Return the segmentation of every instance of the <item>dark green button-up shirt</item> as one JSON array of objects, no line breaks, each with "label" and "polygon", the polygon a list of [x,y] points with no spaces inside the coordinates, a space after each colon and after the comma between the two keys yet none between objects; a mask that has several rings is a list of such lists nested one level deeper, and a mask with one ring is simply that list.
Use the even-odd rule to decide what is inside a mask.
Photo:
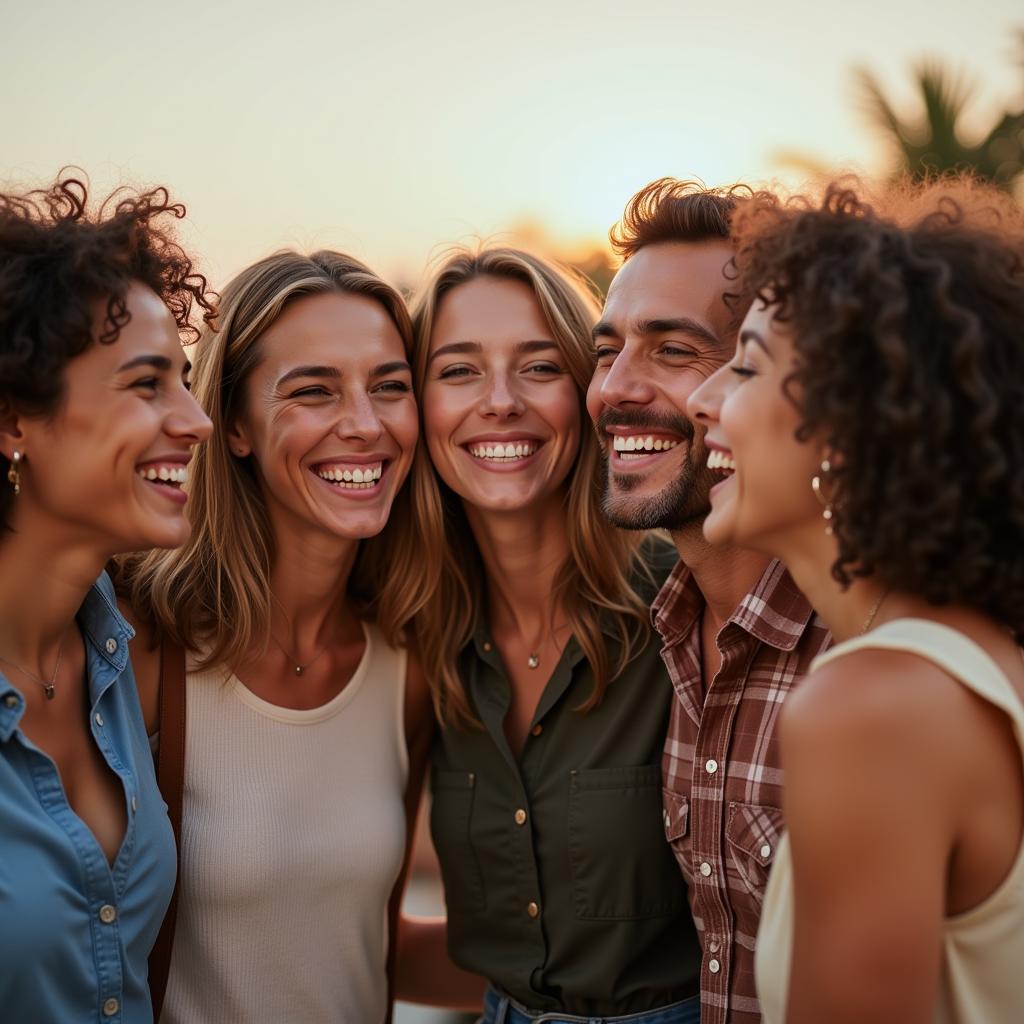
[{"label": "dark green button-up shirt", "polygon": [[[431,829],[441,866],[447,904],[450,955],[460,966],[484,976],[529,1008],[595,1017],[637,1013],[677,1001],[697,993],[701,958],[683,879],[664,836],[660,762],[673,693],[654,634],[609,688],[600,706],[584,715],[575,709],[592,693],[593,675],[576,640],[570,640],[541,697],[519,759],[506,742],[503,725],[511,690],[498,652],[481,626],[461,657],[462,679],[484,730],[440,730],[433,752]],[[662,582],[675,560],[675,551],[661,547],[654,556],[656,585]]]}]

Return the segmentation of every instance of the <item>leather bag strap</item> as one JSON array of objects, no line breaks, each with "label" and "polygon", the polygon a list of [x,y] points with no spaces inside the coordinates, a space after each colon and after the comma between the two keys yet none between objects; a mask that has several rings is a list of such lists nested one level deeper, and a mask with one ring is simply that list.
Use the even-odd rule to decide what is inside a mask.
[{"label": "leather bag strap", "polygon": [[[161,645],[159,701],[159,742],[156,765],[157,779],[173,829],[178,857],[180,862],[182,810],[185,760],[186,705],[185,658],[183,648],[165,640]],[[154,1021],[159,1021],[166,990],[173,947],[180,879],[179,871],[168,909],[149,959],[149,979]]]}]

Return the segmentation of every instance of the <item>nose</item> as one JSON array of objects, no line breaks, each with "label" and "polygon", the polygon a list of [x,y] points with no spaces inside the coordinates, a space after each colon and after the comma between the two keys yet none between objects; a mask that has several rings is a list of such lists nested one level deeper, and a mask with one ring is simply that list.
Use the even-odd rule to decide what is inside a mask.
[{"label": "nose", "polygon": [[371,397],[365,390],[357,389],[345,397],[335,430],[339,437],[350,439],[360,439],[364,441],[376,441],[383,432],[383,427]]},{"label": "nose", "polygon": [[730,389],[731,382],[735,379],[731,374],[729,364],[722,366],[702,382],[690,395],[687,401],[687,414],[691,421],[702,423],[706,426],[718,422],[722,404]]},{"label": "nose", "polygon": [[182,385],[180,400],[166,422],[167,432],[173,436],[183,439],[192,444],[203,443],[210,438],[213,428],[212,422],[190,392]]},{"label": "nose", "polygon": [[655,388],[648,369],[626,347],[622,349],[607,368],[598,370],[595,379],[600,399],[605,405],[616,408],[632,405],[647,405],[655,399]]},{"label": "nose", "polygon": [[514,377],[508,372],[502,371],[491,374],[486,382],[481,399],[480,410],[481,415],[489,417],[502,418],[514,417],[523,414],[524,408]]}]

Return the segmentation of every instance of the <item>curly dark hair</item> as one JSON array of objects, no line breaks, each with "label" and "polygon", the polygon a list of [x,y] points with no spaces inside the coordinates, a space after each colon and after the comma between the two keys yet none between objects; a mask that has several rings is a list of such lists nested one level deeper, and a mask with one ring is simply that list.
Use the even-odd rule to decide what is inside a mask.
[{"label": "curly dark hair", "polygon": [[[158,294],[173,314],[184,340],[194,340],[200,335],[192,311],[199,306],[206,321],[212,317],[214,296],[165,221],[183,218],[185,207],[172,201],[164,186],[138,193],[119,188],[92,213],[89,209],[88,186],[84,179],[62,173],[52,186],[22,194],[0,193],[0,409],[9,408],[31,415],[49,415],[60,405],[65,365],[95,342],[112,344],[130,319],[125,296],[132,282],[142,282]],[[7,480],[8,460],[0,454],[0,522],[4,522],[13,491]],[[95,301],[106,300],[106,312],[98,331],[93,318]]]},{"label": "curly dark hair", "polygon": [[871,203],[857,181],[831,184],[818,204],[801,198],[784,203],[764,197],[737,210],[733,223],[737,247],[736,266],[744,295],[777,306],[777,319],[792,334],[797,366],[785,389],[802,414],[798,438],[820,437],[833,451],[834,528],[840,549],[831,574],[845,586],[855,577],[873,575],[885,585],[914,593],[935,604],[964,603],[1011,627],[1024,641],[1024,213],[1004,194],[961,177],[893,189]]}]

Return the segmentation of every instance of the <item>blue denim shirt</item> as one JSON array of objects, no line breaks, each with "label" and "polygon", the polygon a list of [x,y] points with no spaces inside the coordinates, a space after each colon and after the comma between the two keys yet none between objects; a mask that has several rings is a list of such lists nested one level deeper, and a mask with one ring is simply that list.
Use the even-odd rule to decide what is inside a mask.
[{"label": "blue denim shirt", "polygon": [[127,830],[112,869],[92,833],[69,806],[55,763],[18,729],[25,705],[21,692],[0,672],[0,1019],[21,1024],[66,1024],[84,1022],[136,1024],[152,1022],[146,963],[171,895],[175,872],[175,846],[165,804],[157,788],[153,764],[127,650],[133,631],[117,611],[110,579],[103,575],[87,596],[76,619],[85,643],[90,732],[109,766],[122,780],[127,810]]}]

